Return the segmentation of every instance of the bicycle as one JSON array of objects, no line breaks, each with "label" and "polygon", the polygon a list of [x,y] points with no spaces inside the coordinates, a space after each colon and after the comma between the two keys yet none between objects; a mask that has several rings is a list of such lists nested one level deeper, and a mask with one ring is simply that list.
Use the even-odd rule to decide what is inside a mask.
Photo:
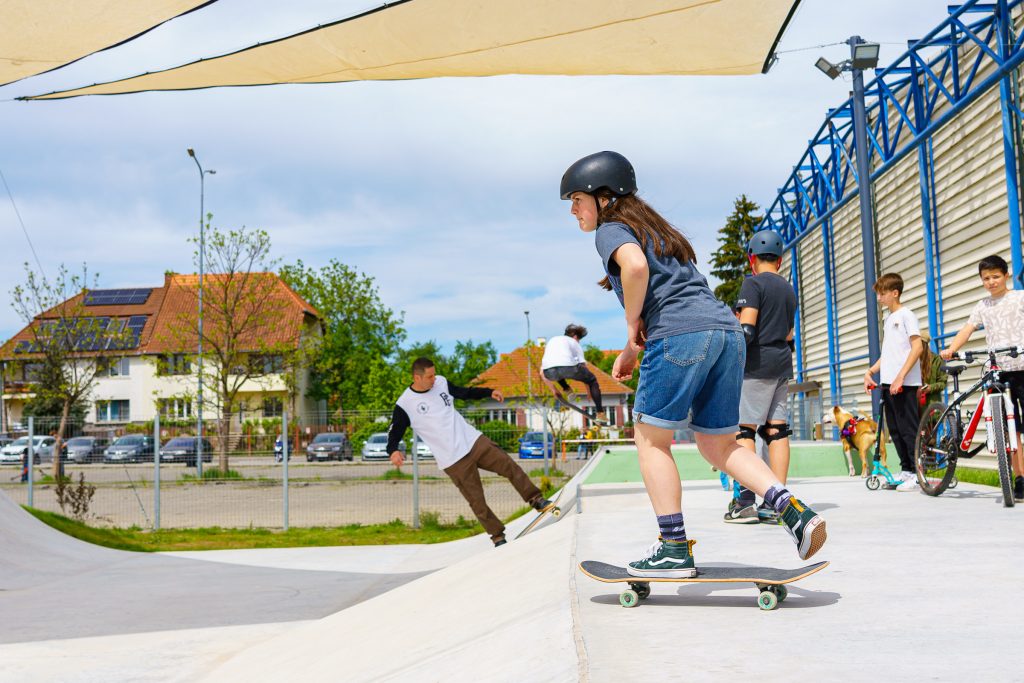
[{"label": "bicycle", "polygon": [[[1014,507],[1013,489],[1012,454],[1016,452],[1017,438],[1014,407],[1006,384],[1000,381],[1000,371],[996,358],[997,354],[1008,354],[1012,359],[1024,353],[1024,346],[988,350],[982,353],[969,352],[953,354],[952,360],[963,360],[964,365],[944,365],[943,370],[953,377],[953,391],[949,405],[935,401],[926,407],[920,421],[915,444],[915,465],[921,490],[932,496],[941,495],[949,486],[954,477],[958,460],[972,458],[984,448],[996,456],[1004,507]],[[967,366],[977,361],[980,355],[988,369],[977,382],[964,393],[959,390],[959,376]],[[986,441],[972,450],[974,436],[983,418],[986,424]],[[963,404],[976,393],[981,393],[976,408],[972,411],[962,411]],[[963,416],[965,412],[970,422],[964,427]]]}]

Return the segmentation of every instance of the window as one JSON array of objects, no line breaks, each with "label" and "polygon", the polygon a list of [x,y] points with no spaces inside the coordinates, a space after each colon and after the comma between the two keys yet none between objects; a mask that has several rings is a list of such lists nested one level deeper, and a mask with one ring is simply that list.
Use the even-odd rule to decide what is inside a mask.
[{"label": "window", "polygon": [[158,399],[158,406],[160,415],[162,419],[179,420],[188,419],[192,417],[192,400],[181,398]]},{"label": "window", "polygon": [[125,357],[119,358],[100,358],[97,365],[97,376],[104,377],[108,377],[129,376],[129,359]]},{"label": "window", "polygon": [[616,426],[616,416],[617,414],[616,407],[612,406],[604,407],[604,415],[607,422],[609,426]]},{"label": "window", "polygon": [[517,424],[517,417],[515,409],[493,409],[487,411],[487,421],[500,421],[515,425]]},{"label": "window", "polygon": [[256,375],[279,374],[284,372],[284,357],[278,353],[273,355],[257,355],[251,356],[249,362],[251,374]]},{"label": "window", "polygon": [[283,400],[279,397],[269,397],[264,399],[263,404],[263,414],[264,418],[277,417],[281,417],[283,413]]},{"label": "window", "polygon": [[187,375],[191,374],[191,361],[189,356],[185,354],[172,354],[160,358],[159,372],[158,374],[167,376],[182,375]]},{"label": "window", "polygon": [[97,401],[95,405],[97,422],[128,422],[130,419],[129,404],[129,400],[109,400],[105,401]]}]

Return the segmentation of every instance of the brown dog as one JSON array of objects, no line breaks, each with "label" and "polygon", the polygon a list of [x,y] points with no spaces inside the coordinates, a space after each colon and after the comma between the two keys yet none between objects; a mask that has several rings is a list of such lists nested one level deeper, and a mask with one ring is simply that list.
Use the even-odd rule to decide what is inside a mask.
[{"label": "brown dog", "polygon": [[[823,424],[833,424],[840,428],[841,432],[840,439],[848,466],[850,476],[855,476],[856,472],[853,463],[851,453],[852,448],[856,448],[860,456],[862,467],[861,477],[868,477],[872,470],[873,454],[872,450],[877,440],[877,423],[869,418],[856,418],[849,412],[838,406],[834,406],[831,412],[827,413],[823,416]],[[880,460],[882,465],[886,467],[886,459],[885,436],[882,431],[880,446]]]}]

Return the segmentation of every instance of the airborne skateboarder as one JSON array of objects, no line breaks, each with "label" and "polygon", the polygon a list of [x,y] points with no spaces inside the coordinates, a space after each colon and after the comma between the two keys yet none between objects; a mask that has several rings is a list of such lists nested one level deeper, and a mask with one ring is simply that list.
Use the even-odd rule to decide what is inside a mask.
[{"label": "airborne skateboarder", "polygon": [[397,400],[393,412],[387,447],[391,462],[398,468],[404,463],[404,457],[397,447],[411,425],[418,436],[429,446],[435,457],[436,464],[450,477],[468,503],[496,547],[506,543],[503,524],[486,503],[479,470],[483,469],[500,475],[509,480],[523,499],[536,510],[543,512],[554,507],[507,453],[465,420],[454,408],[454,399],[492,398],[500,402],[503,398],[502,392],[482,387],[464,388],[450,383],[445,377],[437,376],[433,361],[420,357],[412,363],[412,383]]}]

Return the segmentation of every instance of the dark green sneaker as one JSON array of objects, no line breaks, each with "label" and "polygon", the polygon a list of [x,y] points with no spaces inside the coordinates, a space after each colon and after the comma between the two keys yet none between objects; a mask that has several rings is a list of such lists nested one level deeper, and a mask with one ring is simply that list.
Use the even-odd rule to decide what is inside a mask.
[{"label": "dark green sneaker", "polygon": [[725,523],[740,524],[755,524],[759,523],[758,513],[754,505],[749,505],[745,506],[740,503],[739,500],[734,498],[730,502],[728,509],[724,516]]},{"label": "dark green sneaker", "polygon": [[695,576],[697,572],[691,550],[695,540],[690,540],[678,542],[664,540],[660,538],[648,551],[645,558],[628,564],[626,570],[631,576],[646,577],[677,578],[689,578]]},{"label": "dark green sneaker", "polygon": [[530,503],[531,507],[537,511],[542,513],[551,510],[557,509],[556,505],[551,501],[541,496]]},{"label": "dark green sneaker", "polygon": [[798,546],[798,552],[801,559],[806,560],[815,554],[826,542],[827,536],[825,520],[795,497],[791,497],[781,516],[782,522]]}]

